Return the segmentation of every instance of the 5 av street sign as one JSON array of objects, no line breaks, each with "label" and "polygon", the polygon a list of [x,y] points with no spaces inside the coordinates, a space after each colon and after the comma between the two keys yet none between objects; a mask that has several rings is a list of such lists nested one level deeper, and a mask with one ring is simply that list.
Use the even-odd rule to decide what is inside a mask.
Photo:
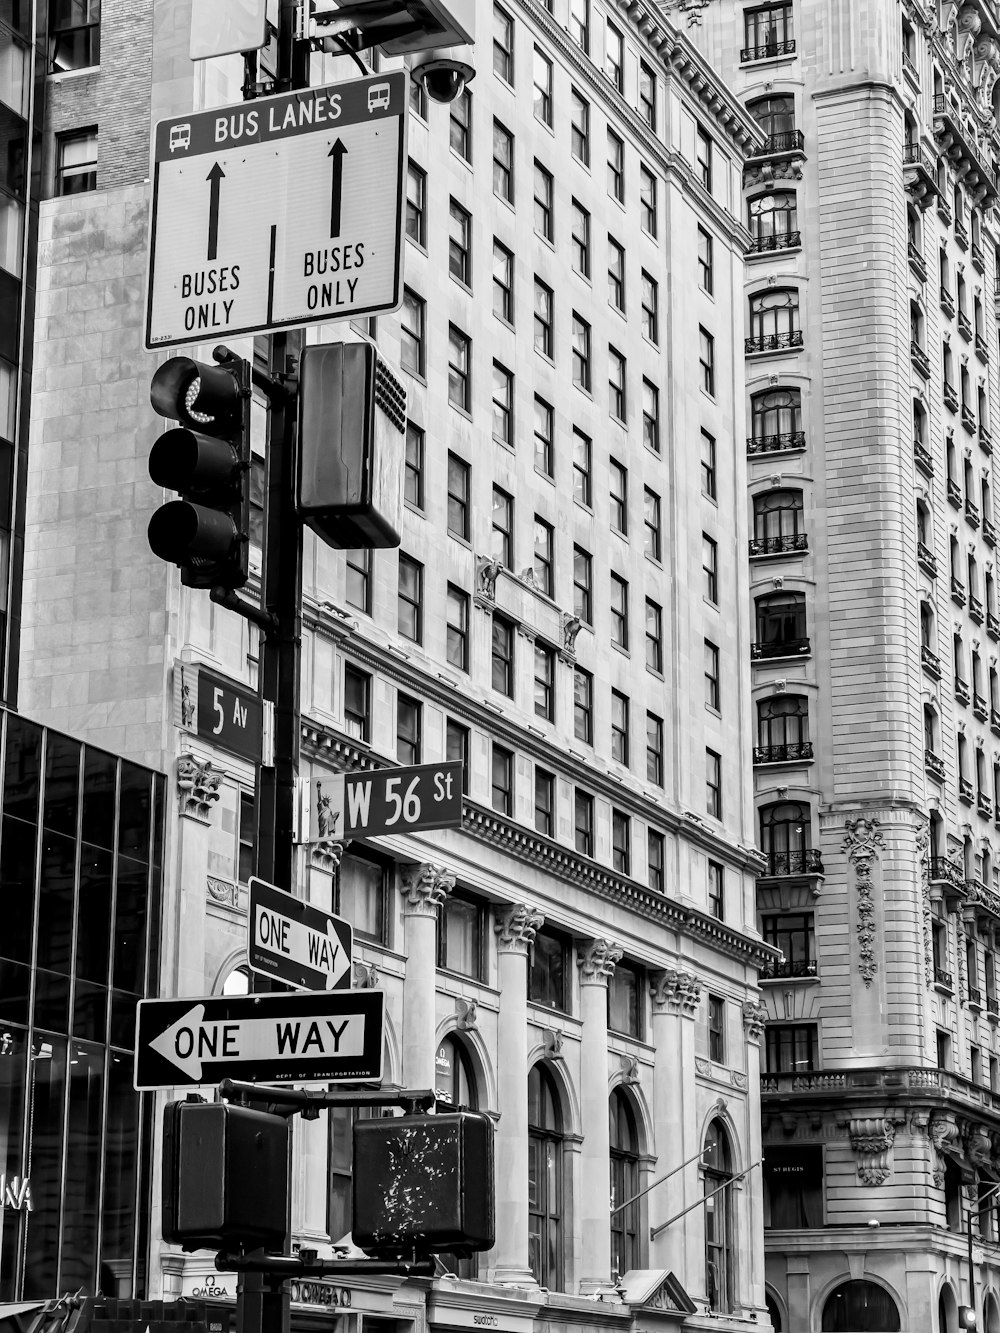
[{"label": "5 av street sign", "polygon": [[409,77],[402,70],[375,76],[281,95],[158,122],[153,139],[153,185],[145,344],[152,349],[396,309],[402,298],[402,210]]},{"label": "5 av street sign", "polygon": [[249,879],[248,966],[257,973],[309,990],[330,990],[350,987],[353,931],[349,922],[318,908],[256,877]]},{"label": "5 av street sign", "polygon": [[369,990],[289,994],[285,993],[140,1001],[138,1005],[134,1087],[139,1091],[214,1084],[227,1077],[265,1083],[329,1081],[381,1080],[382,1074],[384,1018],[384,992]]},{"label": "5 av street sign", "polygon": [[325,838],[363,837],[443,827],[460,827],[462,820],[462,762],[454,761],[443,763],[338,775],[316,779],[311,782],[310,842]]}]

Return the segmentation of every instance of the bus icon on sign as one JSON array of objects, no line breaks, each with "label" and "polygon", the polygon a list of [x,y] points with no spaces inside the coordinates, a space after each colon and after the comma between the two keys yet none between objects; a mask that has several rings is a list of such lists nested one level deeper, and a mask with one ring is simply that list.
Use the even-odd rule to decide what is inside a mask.
[{"label": "bus icon on sign", "polygon": [[178,149],[186,150],[190,147],[191,135],[191,126],[187,123],[170,127],[169,142],[169,147],[171,154]]},{"label": "bus icon on sign", "polygon": [[368,113],[375,111],[389,108],[391,91],[390,85],[386,83],[372,85],[368,90]]}]

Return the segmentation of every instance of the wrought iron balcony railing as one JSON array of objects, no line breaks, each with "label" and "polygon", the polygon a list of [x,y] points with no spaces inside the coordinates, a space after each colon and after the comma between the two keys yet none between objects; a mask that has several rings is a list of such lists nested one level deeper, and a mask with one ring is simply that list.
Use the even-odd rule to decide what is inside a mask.
[{"label": "wrought iron balcony railing", "polygon": [[969,601],[969,612],[970,618],[978,624],[983,623],[984,613],[983,605],[981,599],[974,595],[970,594]]},{"label": "wrought iron balcony railing", "polygon": [[911,360],[914,366],[923,378],[927,379],[930,375],[930,363],[928,355],[921,345],[915,339],[910,342],[910,348]]},{"label": "wrought iron balcony railing", "polygon": [[913,443],[914,460],[916,464],[925,475],[929,477],[933,477],[934,471],[933,459],[930,453],[922,442],[915,439]]},{"label": "wrought iron balcony railing", "polygon": [[968,249],[969,241],[969,233],[964,221],[961,217],[956,217],[954,225],[954,233],[956,241],[962,249]]},{"label": "wrought iron balcony railing", "polygon": [[808,550],[808,544],[807,533],[796,533],[763,538],[752,538],[749,542],[749,553],[751,557],[804,551]]},{"label": "wrought iron balcony railing", "polygon": [[816,960],[786,960],[765,965],[759,972],[760,980],[793,979],[807,979],[816,978],[818,974],[818,968]]},{"label": "wrought iron balcony railing", "polygon": [[971,433],[976,433],[976,420],[974,411],[966,404],[962,404],[961,409],[961,418],[964,428]]},{"label": "wrought iron balcony railing", "polygon": [[972,705],[974,715],[980,720],[984,721],[988,718],[989,712],[989,706],[986,697],[976,690],[973,694]]},{"label": "wrought iron balcony railing", "polygon": [[787,153],[804,153],[804,133],[799,130],[789,130],[768,135],[761,150],[753,152],[750,156],[751,160],[755,158],[775,156]]},{"label": "wrought iron balcony railing", "polygon": [[921,664],[925,671],[936,680],[940,679],[941,675],[941,666],[939,657],[928,645],[922,644],[920,650]]},{"label": "wrought iron balcony railing", "polygon": [[935,557],[928,546],[923,541],[917,541],[917,555],[918,561],[922,568],[932,577],[937,577],[937,562]]},{"label": "wrought iron balcony railing", "polygon": [[762,764],[808,760],[814,759],[813,744],[810,740],[763,747],[753,747],[753,764]]},{"label": "wrought iron balcony railing", "polygon": [[934,977],[936,985],[944,987],[949,990],[954,990],[952,974],[944,968],[934,967]]},{"label": "wrought iron balcony railing", "polygon": [[991,730],[996,734],[1000,734],[1000,710],[994,706],[990,707],[990,722]]},{"label": "wrought iron balcony railing", "polygon": [[768,334],[745,338],[745,354],[748,355],[771,351],[802,347],[803,343],[803,332],[800,328],[780,333]]},{"label": "wrought iron balcony railing", "polygon": [[746,255],[763,254],[788,249],[801,248],[801,234],[799,230],[792,230],[765,236],[753,237],[745,253]]},{"label": "wrought iron balcony railing", "polygon": [[981,991],[977,988],[970,986],[967,989],[967,1004],[971,1007],[975,1007],[982,1008],[982,996]]},{"label": "wrought iron balcony railing", "polygon": [[809,638],[786,639],[772,642],[755,642],[751,644],[751,660],[763,660],[786,657],[796,657],[808,655],[811,650]]},{"label": "wrought iron balcony railing", "polygon": [[943,760],[930,749],[925,749],[924,754],[924,762],[926,771],[934,778],[939,781],[943,781],[945,776],[945,766]]},{"label": "wrought iron balcony railing", "polygon": [[793,55],[796,50],[796,44],[794,39],[789,39],[782,41],[771,41],[763,45],[744,48],[741,51],[741,63],[769,59],[782,56]]},{"label": "wrought iron balcony railing", "polygon": [[1000,1004],[996,995],[987,993],[985,1000],[985,1007],[987,1014],[995,1017],[1000,1016]]},{"label": "wrought iron balcony railing", "polygon": [[980,274],[985,274],[985,256],[981,246],[977,240],[973,239],[971,246],[971,253],[972,263]]},{"label": "wrought iron balcony railing", "polygon": [[796,431],[751,437],[747,439],[747,451],[749,456],[760,453],[781,452],[804,449],[806,444],[805,431]]},{"label": "wrought iron balcony railing", "polygon": [[994,611],[987,610],[986,615],[986,625],[987,633],[995,640],[1000,640],[1000,619]]},{"label": "wrought iron balcony railing", "polygon": [[958,394],[956,388],[951,382],[946,380],[943,385],[942,396],[945,403],[951,410],[958,411],[959,403]]},{"label": "wrought iron balcony railing", "polygon": [[[964,503],[964,515],[967,521],[973,526],[978,528],[980,521],[980,511],[978,505],[971,498],[966,497]],[[967,409],[963,409],[963,416],[965,411]]]},{"label": "wrought iron balcony railing", "polygon": [[991,799],[983,792],[978,792],[976,803],[978,812],[988,818],[990,818],[993,812],[993,807]]},{"label": "wrought iron balcony railing", "polygon": [[996,528],[990,519],[983,517],[982,522],[982,530],[984,539],[989,546],[996,546]]},{"label": "wrought iron balcony railing", "polygon": [[959,798],[963,803],[971,805],[974,800],[974,789],[971,780],[960,776],[959,781]]},{"label": "wrought iron balcony railing", "polygon": [[931,856],[928,864],[930,881],[942,883],[955,887],[959,886],[965,877],[962,868],[947,858],[938,856]]},{"label": "wrought iron balcony railing", "polygon": [[988,345],[983,334],[977,331],[974,338],[975,351],[980,360],[985,363],[988,362]]},{"label": "wrought iron balcony railing", "polygon": [[803,849],[795,851],[766,853],[767,868],[761,877],[766,878],[805,875],[823,875],[824,871],[821,855],[818,849]]},{"label": "wrought iron balcony railing", "polygon": [[958,508],[962,508],[962,492],[959,483],[953,477],[948,477],[946,483],[946,493],[948,501]]},{"label": "wrought iron balcony railing", "polygon": [[920,250],[913,240],[909,240],[907,244],[907,255],[910,266],[921,283],[927,280],[927,265]]},{"label": "wrought iron balcony railing", "polygon": [[955,313],[955,299],[951,291],[943,284],[940,286],[939,299],[940,306],[949,317],[953,317]]},{"label": "wrought iron balcony railing", "polygon": [[950,581],[950,589],[952,600],[959,605],[965,605],[966,599],[966,591],[964,583],[953,574]]}]

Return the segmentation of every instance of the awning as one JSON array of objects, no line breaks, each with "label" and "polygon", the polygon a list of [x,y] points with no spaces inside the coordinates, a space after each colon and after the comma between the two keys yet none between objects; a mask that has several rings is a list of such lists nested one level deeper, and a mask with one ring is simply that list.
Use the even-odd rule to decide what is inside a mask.
[{"label": "awning", "polygon": [[16,1316],[21,1314],[40,1309],[48,1302],[44,1301],[34,1301],[32,1302],[8,1303],[0,1303],[0,1319]]}]

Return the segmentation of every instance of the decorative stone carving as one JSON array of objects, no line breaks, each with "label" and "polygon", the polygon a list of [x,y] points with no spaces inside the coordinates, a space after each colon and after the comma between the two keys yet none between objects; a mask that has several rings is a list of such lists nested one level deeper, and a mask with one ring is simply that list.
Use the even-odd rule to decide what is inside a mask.
[{"label": "decorative stone carving", "polygon": [[356,986],[361,989],[373,989],[377,988],[379,972],[376,964],[356,960],[353,964],[354,981]]},{"label": "decorative stone carving", "polygon": [[478,1005],[476,1000],[466,1000],[460,997],[456,999],[457,1028],[462,1031],[478,1030]]},{"label": "decorative stone carving", "polygon": [[554,1029],[542,1029],[543,1058],[548,1060],[561,1059],[564,1040],[562,1033]]},{"label": "decorative stone carving", "polygon": [[973,46],[982,26],[982,20],[975,5],[971,0],[967,0],[959,12],[957,21],[958,33],[956,55],[959,61],[963,61],[970,55]]},{"label": "decorative stone carving", "polygon": [[606,986],[609,978],[613,974],[615,966],[622,956],[622,949],[606,939],[595,939],[579,945],[577,953],[577,964],[580,971],[581,984],[597,984]]},{"label": "decorative stone carving", "polygon": [[752,1001],[748,1001],[743,1004],[742,1009],[744,1029],[748,1041],[758,1044],[764,1029],[764,1024],[767,1017],[767,1011],[763,1005]]},{"label": "decorative stone carving", "polygon": [[934,976],[933,965],[933,918],[929,879],[929,826],[923,822],[917,829],[915,837],[915,847],[920,872],[925,981],[927,988],[932,985]]},{"label": "decorative stone carving", "polygon": [[239,890],[237,884],[217,877],[206,876],[206,885],[209,898],[216,902],[222,903],[228,906],[239,907]]},{"label": "decorative stone carving", "polygon": [[888,1117],[868,1117],[849,1120],[848,1130],[852,1148],[858,1157],[857,1174],[865,1185],[881,1185],[888,1177],[891,1171],[889,1156],[895,1138],[896,1126]]},{"label": "decorative stone carving", "polygon": [[634,1086],[640,1084],[640,1075],[638,1059],[634,1055],[622,1053],[620,1057],[621,1061],[621,1084],[628,1086]]},{"label": "decorative stone carving", "polygon": [[701,983],[694,975],[681,969],[672,968],[652,973],[650,979],[650,990],[654,1008],[659,1009],[666,1009],[692,1017],[700,1001]]},{"label": "decorative stone carving", "polygon": [[749,166],[744,169],[744,186],[748,188],[762,185],[766,187],[782,181],[798,181],[802,179],[802,168],[799,160],[771,163],[762,163]]},{"label": "decorative stone carving", "polygon": [[404,897],[404,915],[436,917],[439,906],[455,886],[455,875],[444,867],[433,863],[411,864],[403,869],[401,885]]},{"label": "decorative stone carving", "polygon": [[977,1169],[992,1169],[992,1146],[989,1133],[983,1126],[969,1126],[966,1148],[968,1159]]},{"label": "decorative stone carving", "polygon": [[658,6],[660,10],[669,13],[674,10],[686,15],[688,27],[700,25],[701,21],[701,11],[708,7],[712,0],[658,0]]},{"label": "decorative stone carving", "polygon": [[490,556],[478,556],[476,569],[477,589],[480,594],[491,600],[495,598],[495,584],[499,573],[504,567],[500,560]]},{"label": "decorative stone carving", "polygon": [[224,774],[223,770],[214,767],[210,760],[200,760],[190,752],[179,756],[176,777],[181,814],[199,819],[203,822],[208,822],[212,805],[220,799],[221,793],[219,789]]},{"label": "decorative stone carving", "polygon": [[975,44],[974,51],[976,93],[981,108],[991,108],[992,93],[1000,70],[1000,44],[991,36],[981,37]]},{"label": "decorative stone carving", "polygon": [[529,566],[522,570],[518,576],[520,580],[526,584],[533,590],[537,592],[541,592],[541,588],[537,581],[533,567]]},{"label": "decorative stone carving", "polygon": [[563,612],[562,620],[563,650],[568,653],[575,653],[575,643],[582,624],[580,617]]},{"label": "decorative stone carving", "polygon": [[544,916],[533,907],[522,904],[514,904],[498,912],[494,929],[498,939],[498,951],[503,952],[516,952],[526,954],[529,946],[533,943],[537,931],[544,924]]},{"label": "decorative stone carving", "polygon": [[740,1071],[735,1070],[731,1070],[731,1081],[733,1086],[741,1090],[745,1090],[748,1085],[748,1078],[746,1074]]},{"label": "decorative stone carving", "polygon": [[341,840],[333,838],[321,838],[310,845],[310,864],[314,867],[332,874],[338,870],[344,853],[351,840]]},{"label": "decorative stone carving", "polygon": [[960,1135],[957,1122],[953,1114],[936,1111],[931,1114],[928,1129],[929,1136],[935,1152],[935,1164],[932,1171],[932,1178],[937,1187],[943,1187],[945,1176],[945,1155],[960,1150]]},{"label": "decorative stone carving", "polygon": [[848,819],[845,823],[847,834],[841,847],[855,867],[856,878],[859,952],[860,956],[859,970],[866,988],[870,988],[877,969],[874,944],[876,934],[874,888],[872,877],[872,866],[879,850],[885,846],[880,832],[878,819],[861,816],[855,820]]},{"label": "decorative stone carving", "polygon": [[711,1061],[702,1057],[695,1057],[695,1063],[696,1071],[703,1076],[711,1076]]}]

